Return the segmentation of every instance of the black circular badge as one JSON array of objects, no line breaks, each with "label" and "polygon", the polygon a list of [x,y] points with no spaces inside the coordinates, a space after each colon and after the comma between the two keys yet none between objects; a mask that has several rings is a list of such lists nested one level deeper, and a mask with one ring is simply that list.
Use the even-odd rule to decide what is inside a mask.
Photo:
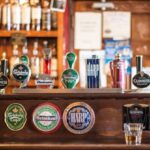
[{"label": "black circular badge", "polygon": [[132,82],[133,82],[134,86],[138,87],[139,88],[145,88],[149,86],[150,84],[150,76],[146,74],[143,72],[141,73],[139,73],[135,75]]},{"label": "black circular badge", "polygon": [[29,74],[29,67],[26,65],[22,63],[23,64],[18,64],[14,66],[12,73],[13,76],[16,81],[22,82],[26,80],[28,78]]},{"label": "black circular badge", "polygon": [[8,78],[6,76],[2,75],[0,77],[0,89],[4,89],[8,84]]}]

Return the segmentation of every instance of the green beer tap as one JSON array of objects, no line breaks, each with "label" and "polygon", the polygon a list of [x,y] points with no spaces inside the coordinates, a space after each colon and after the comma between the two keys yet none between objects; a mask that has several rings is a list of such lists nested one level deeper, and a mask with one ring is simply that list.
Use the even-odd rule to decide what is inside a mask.
[{"label": "green beer tap", "polygon": [[65,70],[62,74],[62,82],[65,88],[71,89],[75,88],[75,87],[79,81],[79,76],[78,72],[74,69],[74,65],[77,57],[75,53],[71,52],[69,52],[68,54],[67,52],[66,59],[69,66],[69,69]]},{"label": "green beer tap", "polygon": [[67,52],[66,59],[70,69],[74,69],[75,62],[77,58],[76,54],[72,52],[69,52],[68,54]]}]

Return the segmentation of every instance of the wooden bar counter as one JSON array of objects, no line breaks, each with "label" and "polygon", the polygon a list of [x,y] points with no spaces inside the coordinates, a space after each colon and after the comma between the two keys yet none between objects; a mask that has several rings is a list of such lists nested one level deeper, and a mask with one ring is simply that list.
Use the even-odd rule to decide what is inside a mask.
[{"label": "wooden bar counter", "polygon": [[[47,90],[41,89],[37,90],[31,89],[32,90],[25,89],[23,90],[14,90],[14,94],[4,95],[0,95],[0,149],[20,149],[18,150],[25,149],[23,150],[30,149],[43,150],[47,149],[52,150],[98,150],[134,150],[132,149],[141,150],[150,150],[150,131],[143,131],[143,137],[141,145],[137,145],[129,146],[125,144],[124,135],[122,128],[122,106],[125,104],[132,104],[136,103],[141,104],[150,104],[150,96],[149,92],[145,93],[141,93],[131,92],[127,93],[106,91],[101,90],[97,89],[76,89],[72,90],[58,89]],[[74,102],[84,102],[90,105],[93,109],[95,113],[96,117],[96,121],[94,127],[88,133],[81,135],[76,135],[71,133],[66,129],[62,122],[61,128],[57,132],[50,134],[44,134],[38,131],[33,127],[32,122],[32,113],[35,107],[44,102],[51,102],[57,105],[61,108],[62,114],[66,107],[70,104]],[[22,130],[15,132],[8,129],[4,121],[4,113],[7,107],[10,103],[18,103],[22,104],[25,108],[27,112],[27,122],[25,126]]]}]

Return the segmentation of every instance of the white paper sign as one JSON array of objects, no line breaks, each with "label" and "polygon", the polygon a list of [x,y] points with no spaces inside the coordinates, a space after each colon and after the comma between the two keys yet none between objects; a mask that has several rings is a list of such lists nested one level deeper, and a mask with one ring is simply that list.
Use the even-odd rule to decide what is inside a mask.
[{"label": "white paper sign", "polygon": [[103,12],[103,37],[105,38],[122,39],[129,39],[131,36],[131,13],[129,12],[120,12],[116,11],[118,12],[110,11],[112,12]]},{"label": "white paper sign", "polygon": [[75,49],[101,49],[102,43],[102,25],[101,21],[102,17],[101,13],[85,12],[77,12],[75,15],[75,45]]}]

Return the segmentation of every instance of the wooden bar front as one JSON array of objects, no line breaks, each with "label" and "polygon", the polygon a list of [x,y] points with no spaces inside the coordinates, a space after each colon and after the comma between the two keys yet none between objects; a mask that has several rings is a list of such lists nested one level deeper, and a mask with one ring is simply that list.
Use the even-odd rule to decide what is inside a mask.
[{"label": "wooden bar front", "polygon": [[[0,149],[55,149],[61,149],[65,150],[69,149],[71,150],[92,149],[90,150],[97,149],[105,150],[112,149],[110,150],[137,149],[143,150],[146,149],[150,149],[150,131],[144,131],[143,135],[142,144],[138,146],[126,146],[124,138],[124,134],[122,130],[122,106],[125,104],[135,103],[150,104],[150,94],[146,93],[103,93],[98,90],[91,89],[87,90],[56,90],[39,90],[42,91],[33,94],[31,89],[30,93],[24,93],[8,95],[0,95]],[[38,131],[33,127],[32,122],[32,112],[37,105],[45,102],[51,102],[57,105],[61,108],[62,114],[66,107],[70,104],[74,102],[85,102],[89,104],[94,110],[96,117],[96,121],[94,126],[91,131],[85,134],[81,135],[75,135],[66,130],[62,122],[61,129],[52,134],[43,134]],[[8,129],[4,121],[4,113],[7,107],[10,103],[20,103],[24,106],[26,110],[28,115],[28,119],[26,124],[24,128],[20,131],[15,132]]]}]

